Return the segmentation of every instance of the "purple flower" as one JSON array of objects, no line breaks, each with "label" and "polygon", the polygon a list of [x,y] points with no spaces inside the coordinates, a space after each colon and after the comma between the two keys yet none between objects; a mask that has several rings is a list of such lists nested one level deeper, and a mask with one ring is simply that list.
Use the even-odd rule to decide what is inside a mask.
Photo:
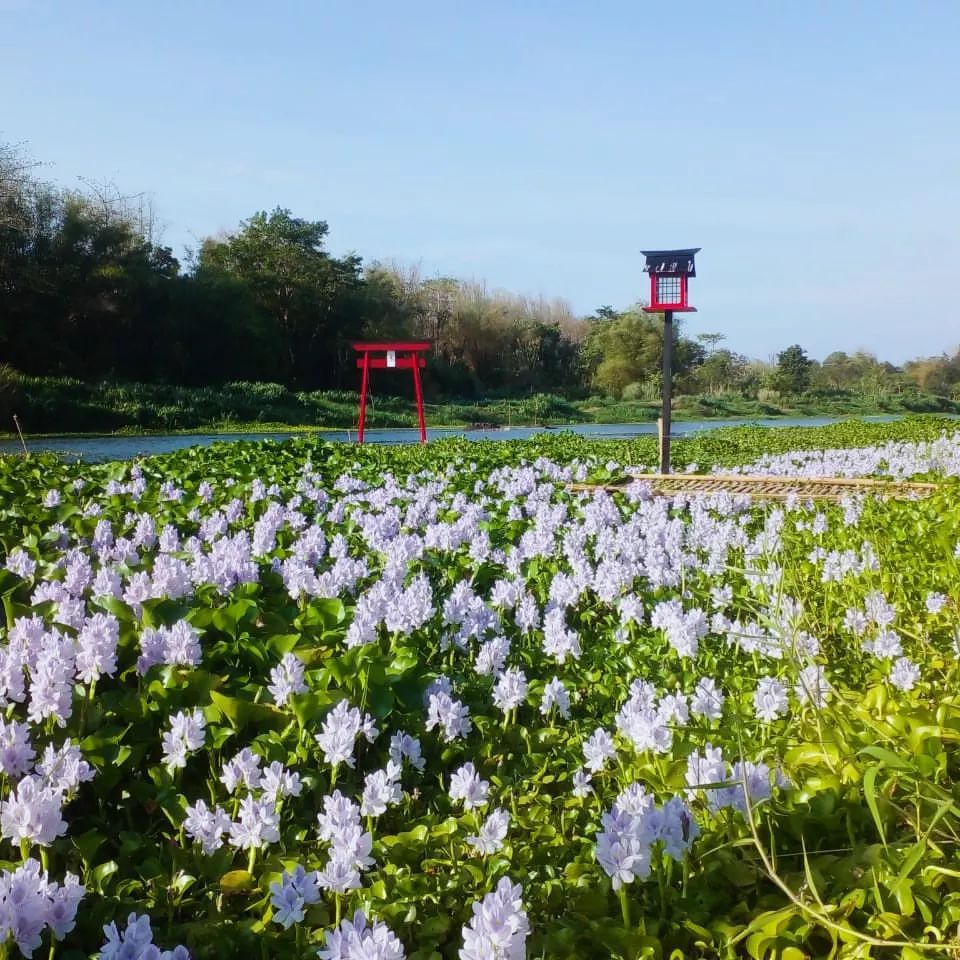
[{"label": "purple flower", "polygon": [[399,780],[401,767],[390,760],[386,769],[373,772],[366,776],[360,809],[361,816],[368,816],[379,817],[390,807],[400,803],[402,796],[402,790]]},{"label": "purple flower", "polygon": [[423,771],[426,762],[421,753],[421,745],[418,739],[401,731],[391,737],[389,752],[390,759],[397,764],[401,764],[405,758],[417,771]]},{"label": "purple flower", "polygon": [[474,663],[474,671],[479,675],[500,675],[505,665],[506,659],[510,652],[511,645],[509,639],[503,636],[497,636],[481,645]]},{"label": "purple flower", "polygon": [[274,882],[270,885],[271,901],[274,911],[273,920],[281,925],[286,929],[304,919],[304,906],[320,901],[320,890],[318,884],[318,875],[316,871],[308,872],[299,863],[292,872],[282,871],[280,883]]},{"label": "purple flower", "polygon": [[302,786],[298,772],[288,770],[278,761],[273,761],[263,770],[259,785],[263,797],[271,799],[276,803],[282,798],[290,796],[298,797],[301,793]]},{"label": "purple flower", "polygon": [[919,680],[921,675],[919,667],[906,657],[900,657],[893,663],[889,678],[892,685],[901,690],[907,691],[912,689]]},{"label": "purple flower", "polygon": [[782,683],[775,678],[767,676],[760,679],[753,697],[754,708],[757,718],[767,723],[772,722],[787,712],[788,705],[786,689]]},{"label": "purple flower", "polygon": [[47,744],[42,757],[36,766],[36,772],[45,784],[63,795],[70,796],[78,789],[80,784],[92,780],[96,774],[94,768],[84,760],[80,748],[67,738],[59,749],[55,749],[52,743]]},{"label": "purple flower", "polygon": [[30,742],[28,725],[20,723],[14,719],[6,721],[0,716],[0,767],[5,775],[14,780],[18,779],[32,768],[36,754]]},{"label": "purple flower", "polygon": [[466,841],[474,852],[483,855],[489,855],[497,852],[503,847],[509,826],[510,815],[507,811],[498,808],[489,814],[476,836],[467,836]]},{"label": "purple flower", "polygon": [[927,611],[932,614],[936,614],[940,612],[948,601],[948,597],[942,593],[936,592],[929,592],[926,597],[925,604]]},{"label": "purple flower", "polygon": [[460,801],[466,811],[486,805],[489,788],[489,783],[480,778],[472,762],[467,762],[451,775],[449,795],[452,802]]},{"label": "purple flower", "polygon": [[428,704],[428,717],[425,725],[427,730],[440,726],[442,738],[447,742],[451,742],[459,737],[466,737],[472,729],[473,725],[469,715],[469,708],[461,702],[453,699],[446,692],[439,692],[430,694]]},{"label": "purple flower", "polygon": [[355,741],[362,733],[371,744],[378,734],[372,718],[353,707],[345,700],[340,700],[325,719],[321,731],[315,738],[324,754],[326,762],[335,767],[344,762],[351,768],[355,765],[354,753]]},{"label": "purple flower", "polygon": [[567,719],[569,715],[570,702],[568,693],[564,685],[555,675],[545,686],[540,705],[540,713],[545,716],[555,707],[562,718]]},{"label": "purple flower", "polygon": [[244,748],[231,759],[224,764],[221,780],[231,794],[236,793],[239,788],[243,787],[249,790],[256,790],[261,786],[262,773],[261,769],[262,757],[254,752],[249,748]]},{"label": "purple flower", "polygon": [[544,636],[543,647],[544,653],[554,658],[558,664],[562,665],[569,656],[575,660],[579,660],[581,653],[581,649],[579,637],[576,632],[567,627],[565,619],[565,608],[554,608],[547,613],[544,622]]},{"label": "purple flower", "polygon": [[101,676],[113,676],[117,669],[117,649],[119,641],[119,621],[111,614],[98,613],[86,619],[77,637],[76,677],[86,683],[93,683]]},{"label": "purple flower", "polygon": [[371,927],[367,925],[367,918],[362,910],[357,910],[352,920],[344,919],[338,928],[326,931],[324,935],[324,948],[316,952],[320,960],[404,960],[405,952],[402,944],[384,923],[374,922]]},{"label": "purple flower", "polygon": [[691,712],[710,721],[719,719],[722,715],[722,710],[725,697],[712,678],[703,676],[698,682],[690,702],[690,708]]},{"label": "purple flower", "polygon": [[54,718],[59,726],[65,726],[72,712],[73,681],[75,670],[75,647],[70,639],[54,630],[43,635],[36,651],[36,657],[31,669],[30,701],[27,718],[36,724],[49,717]]},{"label": "purple flower", "polygon": [[493,703],[505,713],[516,708],[525,702],[528,687],[525,675],[519,668],[509,668],[501,674],[493,690]]},{"label": "purple flower", "polygon": [[170,720],[170,729],[164,733],[162,740],[164,762],[170,771],[185,767],[188,754],[199,750],[204,744],[206,722],[202,710],[197,708],[189,713],[182,711],[172,716]]},{"label": "purple flower", "polygon": [[583,745],[583,750],[586,768],[593,773],[603,769],[607,759],[616,757],[616,751],[611,737],[603,728],[597,728],[593,734]]},{"label": "purple flower", "polygon": [[260,848],[268,844],[277,842],[280,838],[279,829],[279,818],[274,802],[268,799],[257,800],[250,795],[241,798],[239,820],[230,824],[229,839],[230,844],[242,849]]},{"label": "purple flower", "polygon": [[306,692],[308,687],[304,680],[305,670],[303,662],[292,653],[287,652],[282,658],[280,664],[273,668],[270,673],[270,682],[268,689],[278,706],[283,706],[287,704],[291,696]]},{"label": "purple flower", "polygon": [[67,824],[62,818],[62,793],[48,786],[38,777],[30,775],[22,778],[6,800],[0,803],[0,833],[16,845],[23,839],[47,847],[58,837],[66,834]]},{"label": "purple flower", "polygon": [[470,921],[463,929],[464,944],[459,953],[459,960],[520,960],[525,956],[525,945],[529,932],[529,925],[522,901],[522,887],[511,883],[510,878],[502,877],[495,890],[473,905],[473,915]]},{"label": "purple flower", "polygon": [[32,558],[21,547],[15,547],[8,555],[5,562],[5,569],[13,573],[23,579],[29,579],[33,577],[37,567],[36,561]]},{"label": "purple flower", "polygon": [[594,791],[591,785],[592,775],[581,768],[574,772],[572,780],[573,784],[572,791],[573,795],[579,798],[584,798]]},{"label": "purple flower", "polygon": [[343,833],[347,827],[360,827],[360,811],[357,804],[336,790],[333,794],[326,796],[323,801],[323,811],[317,815],[319,836],[322,840],[332,841]]},{"label": "purple flower", "polygon": [[200,798],[195,804],[186,808],[186,817],[183,824],[186,834],[192,839],[200,843],[204,854],[210,856],[222,846],[224,834],[230,830],[231,820],[219,805],[212,809]]},{"label": "purple flower", "polygon": [[106,941],[101,948],[100,960],[190,960],[189,952],[180,944],[171,951],[161,952],[153,943],[153,936],[149,915],[139,916],[132,912],[128,917],[126,929],[121,933],[114,922],[103,927]]}]

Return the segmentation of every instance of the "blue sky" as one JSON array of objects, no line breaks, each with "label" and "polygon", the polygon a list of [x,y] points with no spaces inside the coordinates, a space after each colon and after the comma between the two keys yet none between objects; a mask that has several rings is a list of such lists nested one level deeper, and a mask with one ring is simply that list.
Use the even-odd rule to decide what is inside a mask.
[{"label": "blue sky", "polygon": [[131,2],[0,0],[0,139],[25,143],[52,180],[73,185],[79,175],[151,195],[175,251],[277,204],[330,225],[330,250],[418,264],[423,273],[461,276],[522,293],[564,297],[582,314],[605,302],[621,308],[646,293],[640,248],[701,245],[688,333],[723,331],[731,348],[762,359],[797,341],[820,359],[832,350],[866,348],[893,362],[956,348],[960,334],[960,3],[874,0],[796,3],[764,2],[419,2]]}]

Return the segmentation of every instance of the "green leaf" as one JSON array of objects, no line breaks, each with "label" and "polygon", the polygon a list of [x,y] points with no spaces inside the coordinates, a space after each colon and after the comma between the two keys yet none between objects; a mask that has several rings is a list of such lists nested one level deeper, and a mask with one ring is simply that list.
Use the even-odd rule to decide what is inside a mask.
[{"label": "green leaf", "polygon": [[243,869],[238,869],[227,872],[221,876],[219,882],[220,888],[225,895],[231,896],[246,893],[253,889],[255,885],[254,879],[251,873]]},{"label": "green leaf", "polygon": [[97,851],[106,840],[104,835],[94,829],[90,830],[79,836],[73,837],[73,842],[79,852],[83,860],[85,865],[89,867]]},{"label": "green leaf", "polygon": [[111,860],[101,864],[92,870],[92,878],[94,889],[101,894],[105,894],[105,888],[108,882],[118,871],[119,867],[116,862]]},{"label": "green leaf", "polygon": [[877,800],[876,785],[876,779],[881,769],[881,765],[872,765],[866,770],[863,780],[863,791],[865,800],[872,816],[884,848],[887,846],[884,824],[880,816]]}]

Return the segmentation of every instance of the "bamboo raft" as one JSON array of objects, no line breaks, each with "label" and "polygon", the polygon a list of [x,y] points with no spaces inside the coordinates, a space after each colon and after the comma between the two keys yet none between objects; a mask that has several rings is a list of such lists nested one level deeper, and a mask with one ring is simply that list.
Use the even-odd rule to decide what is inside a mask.
[{"label": "bamboo raft", "polygon": [[725,474],[633,474],[630,479],[619,483],[597,484],[575,483],[568,486],[574,492],[604,490],[609,492],[622,491],[633,482],[640,481],[648,484],[655,496],[672,496],[680,494],[701,495],[747,495],[754,499],[778,501],[792,499],[836,502],[853,495],[871,495],[887,499],[918,499],[930,496],[938,489],[938,484],[926,482],[910,482],[869,478],[850,478],[836,477],[820,478]]}]

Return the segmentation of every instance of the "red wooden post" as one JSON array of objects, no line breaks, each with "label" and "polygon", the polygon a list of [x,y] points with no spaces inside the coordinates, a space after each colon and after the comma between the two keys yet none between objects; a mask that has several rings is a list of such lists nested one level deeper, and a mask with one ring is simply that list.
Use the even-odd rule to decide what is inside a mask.
[{"label": "red wooden post", "polygon": [[415,353],[411,357],[414,361],[412,367],[417,408],[421,444],[426,444],[426,435],[424,409],[422,389],[420,373],[419,358]]},{"label": "red wooden post", "polygon": [[369,351],[364,349],[362,363],[362,376],[360,405],[358,427],[358,443],[363,445],[364,439],[365,411],[369,377]]}]

